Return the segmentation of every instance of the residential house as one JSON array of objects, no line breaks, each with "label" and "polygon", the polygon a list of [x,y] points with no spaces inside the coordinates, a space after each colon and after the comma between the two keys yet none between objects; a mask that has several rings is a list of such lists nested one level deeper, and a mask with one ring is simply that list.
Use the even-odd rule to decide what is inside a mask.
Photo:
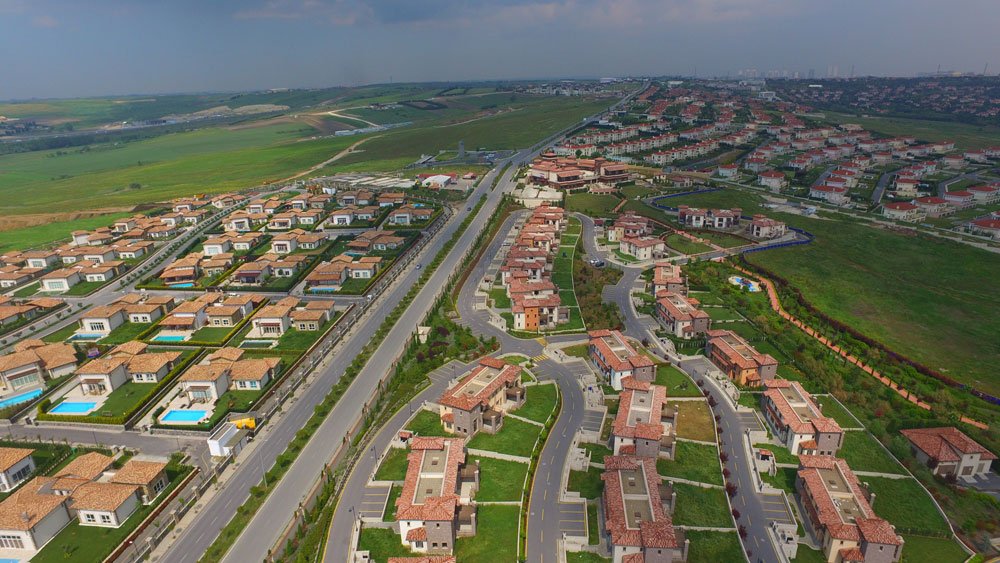
[{"label": "residential house", "polygon": [[674,494],[671,486],[665,485],[657,472],[655,459],[628,455],[617,455],[604,457],[602,505],[604,510],[604,524],[614,563],[631,563],[639,561],[663,563],[687,561],[689,543],[682,530],[673,528],[671,515]]},{"label": "residential house", "polygon": [[951,205],[948,200],[934,196],[915,198],[911,203],[917,206],[922,214],[928,217],[939,217],[953,213],[954,209]]},{"label": "residential house", "polygon": [[[35,450],[28,448],[6,447],[0,447],[0,492],[10,492],[35,471],[36,465],[32,455]],[[0,538],[0,547],[3,543]]]},{"label": "residential house", "polygon": [[952,427],[924,428],[904,429],[899,432],[910,441],[911,449],[917,460],[929,467],[934,475],[951,476],[972,479],[989,475],[993,461],[997,456],[953,426]]},{"label": "residential house", "polygon": [[738,226],[740,222],[742,210],[738,208],[726,209],[710,209],[706,210],[694,208],[684,205],[678,206],[678,222],[683,225],[695,228],[722,229],[730,229]]},{"label": "residential house", "polygon": [[646,236],[640,237],[626,237],[621,240],[620,251],[623,253],[634,257],[641,261],[649,260],[662,255],[665,251],[666,246],[663,240],[653,237]]},{"label": "residential house", "polygon": [[776,171],[765,171],[758,174],[758,182],[761,186],[766,187],[773,191],[778,191],[787,186],[787,180],[784,173]]},{"label": "residential house", "polygon": [[61,343],[48,344],[38,339],[27,339],[13,344],[13,351],[0,357],[0,392],[6,393],[22,388],[40,385],[48,380],[72,373],[76,369],[77,363],[76,352],[72,345]]},{"label": "residential house", "polygon": [[463,438],[418,437],[412,439],[407,460],[407,469],[400,495],[396,500],[396,510],[395,514],[402,544],[417,553],[433,555],[453,553],[456,538],[476,535],[477,526],[476,507],[472,500],[479,487],[479,464],[467,464]]},{"label": "residential house", "polygon": [[666,291],[659,295],[656,302],[656,317],[668,332],[679,338],[690,338],[704,335],[710,328],[711,320],[708,314],[697,307],[698,303],[696,299],[679,294]]},{"label": "residential house", "polygon": [[618,330],[598,330],[589,332],[588,356],[613,388],[617,390],[622,390],[622,379],[631,376],[640,381],[651,382],[655,379],[656,366],[650,358],[643,354],[638,353]]},{"label": "residential house", "polygon": [[810,187],[809,197],[826,201],[834,205],[845,205],[850,202],[849,191],[847,187],[839,187],[828,185],[815,185]]},{"label": "residential house", "polygon": [[1000,219],[991,219],[987,218],[974,220],[968,223],[968,228],[972,233],[991,237],[995,239],[1000,239]]},{"label": "residential house", "polygon": [[286,297],[273,304],[267,305],[260,309],[251,321],[252,327],[251,333],[254,338],[280,338],[292,326],[290,313],[299,305],[299,299],[292,297]]},{"label": "residential house", "polygon": [[389,213],[388,218],[389,223],[396,225],[411,225],[415,223],[422,223],[427,221],[433,216],[434,212],[433,208],[417,206],[417,205],[408,204],[395,209]]},{"label": "residential house", "polygon": [[521,367],[492,357],[486,357],[481,359],[478,365],[444,393],[439,400],[441,421],[447,432],[470,438],[481,430],[491,434],[495,433],[502,428],[504,414],[522,404],[525,398],[525,392],[520,379]]},{"label": "residential house", "polygon": [[758,214],[754,215],[747,227],[746,231],[752,238],[759,239],[772,239],[782,237],[786,232],[786,227],[785,223]]},{"label": "residential house", "polygon": [[611,435],[611,446],[615,455],[626,454],[652,458],[663,457],[673,460],[675,452],[676,420],[677,409],[666,404],[666,388],[659,385],[653,385],[646,381],[640,381],[631,376],[622,379],[623,390],[620,395],[619,408],[612,426]]},{"label": "residential house", "polygon": [[707,334],[708,338],[704,354],[722,371],[732,380],[741,385],[750,386],[758,386],[769,380],[773,379],[776,374],[777,362],[772,356],[758,352],[738,334],[727,330],[709,330]]},{"label": "residential house", "polygon": [[822,414],[820,407],[798,382],[781,379],[773,379],[765,382],[766,391],[762,395],[761,404],[764,418],[773,432],[775,438],[793,454],[820,455],[835,456],[843,444],[844,432],[835,420]]},{"label": "residential house", "polygon": [[883,204],[882,209],[882,215],[888,218],[901,221],[914,222],[922,220],[925,216],[924,212],[917,205],[907,202],[891,202]]},{"label": "residential house", "polygon": [[845,460],[829,456],[801,455],[795,485],[798,507],[806,530],[822,548],[824,559],[832,563],[891,563],[900,560],[904,540],[887,521],[877,516],[870,503],[875,497],[864,491],[858,479]]},{"label": "residential house", "polygon": [[659,262],[654,264],[653,283],[652,294],[658,297],[663,292],[669,292],[682,295],[687,295],[687,286],[686,281],[681,271],[681,267],[671,262]]}]

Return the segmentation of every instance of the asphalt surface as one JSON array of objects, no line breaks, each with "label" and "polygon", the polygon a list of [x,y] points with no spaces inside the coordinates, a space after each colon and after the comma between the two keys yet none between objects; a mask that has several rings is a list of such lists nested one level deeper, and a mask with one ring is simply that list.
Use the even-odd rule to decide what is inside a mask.
[{"label": "asphalt surface", "polygon": [[737,493],[731,500],[732,506],[742,514],[737,524],[745,526],[748,533],[747,538],[742,541],[745,550],[749,552],[750,561],[776,562],[780,560],[774,546],[768,538],[767,525],[774,516],[772,507],[774,495],[763,495],[755,490],[752,460],[747,457],[742,446],[745,432],[749,429],[760,429],[757,419],[740,415],[731,402],[721,397],[721,393],[711,377],[704,377],[709,370],[715,369],[708,359],[703,357],[681,360],[681,368],[696,378],[703,377],[707,388],[711,388],[719,399],[713,410],[714,414],[722,416],[719,425],[722,430],[722,442],[721,451],[728,455],[726,466],[731,472],[731,481],[737,485]]}]

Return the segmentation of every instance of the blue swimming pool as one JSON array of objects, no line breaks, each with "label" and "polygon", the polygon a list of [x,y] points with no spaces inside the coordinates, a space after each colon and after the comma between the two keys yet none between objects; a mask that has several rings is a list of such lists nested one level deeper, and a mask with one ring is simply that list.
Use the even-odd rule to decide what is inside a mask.
[{"label": "blue swimming pool", "polygon": [[84,341],[98,340],[107,336],[99,333],[87,334],[78,333],[71,336],[68,340],[71,341],[86,340]]},{"label": "blue swimming pool", "polygon": [[151,339],[152,342],[183,342],[186,337],[179,335],[158,335]]},{"label": "blue swimming pool", "polygon": [[86,402],[64,401],[51,409],[48,413],[55,414],[86,414],[93,410],[96,406],[97,402]]},{"label": "blue swimming pool", "polygon": [[194,283],[179,283],[177,284],[171,284],[167,287],[174,288],[189,288],[194,287]]},{"label": "blue swimming pool", "polygon": [[25,402],[33,399],[39,396],[43,393],[43,389],[36,389],[31,391],[8,398],[0,401],[0,409]]},{"label": "blue swimming pool", "polygon": [[205,416],[207,411],[203,410],[171,410],[160,416],[160,421],[164,423],[196,423],[202,420]]}]

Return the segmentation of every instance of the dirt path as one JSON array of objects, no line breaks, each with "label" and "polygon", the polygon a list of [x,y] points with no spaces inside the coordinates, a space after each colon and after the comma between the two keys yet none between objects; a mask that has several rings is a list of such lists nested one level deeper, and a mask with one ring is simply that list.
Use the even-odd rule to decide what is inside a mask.
[{"label": "dirt path", "polygon": [[332,157],[317,164],[301,172],[289,177],[274,181],[273,183],[282,183],[297,179],[312,173],[336,161],[353,152],[356,147],[372,139],[380,137],[379,134],[374,136],[365,138],[360,140],[341,151]]},{"label": "dirt path", "polygon": [[[376,127],[379,125],[372,122],[356,116],[341,113],[339,113],[346,110],[332,110],[325,112],[325,114],[334,117],[339,117],[345,119],[353,120],[362,122],[372,127]],[[358,109],[356,108],[347,108],[347,110],[352,109]]]}]

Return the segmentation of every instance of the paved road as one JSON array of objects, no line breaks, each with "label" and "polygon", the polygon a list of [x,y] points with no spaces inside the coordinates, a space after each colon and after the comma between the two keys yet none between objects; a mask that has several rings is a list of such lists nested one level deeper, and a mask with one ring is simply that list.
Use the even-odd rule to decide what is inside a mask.
[{"label": "paved road", "polygon": [[[488,202],[448,256],[386,337],[378,353],[368,363],[338,402],[335,411],[326,418],[315,435],[323,439],[311,439],[224,559],[228,561],[248,561],[261,560],[278,539],[284,526],[356,421],[395,358],[402,352],[415,327],[432,307],[438,290],[445,285],[448,276],[457,269],[459,258],[471,244],[500,199],[500,191],[488,192],[495,170],[487,176],[470,198],[474,202],[481,194],[488,193]],[[182,533],[164,560],[172,563],[194,561],[206,550],[238,506],[247,498],[249,488],[260,481],[259,466],[271,467],[274,461],[309,418],[328,390],[338,382],[347,367],[374,335],[381,323],[421,275],[421,270],[411,268],[401,273],[390,290],[372,306],[370,314],[352,327],[353,332],[346,336],[341,349],[316,376],[310,391],[286,408],[286,412],[275,422],[266,426],[257,449],[244,460],[224,489],[204,508]],[[458,228],[462,217],[456,215],[423,250],[417,261],[429,262]]]},{"label": "paved road", "polygon": [[895,172],[888,172],[881,175],[873,192],[872,197],[872,201],[875,205],[880,204],[885,192],[887,189],[889,184],[895,175]]},{"label": "paved road", "polygon": [[759,423],[755,417],[748,417],[737,412],[732,403],[722,397],[722,393],[711,377],[704,375],[715,368],[704,356],[681,360],[680,367],[696,378],[703,377],[718,399],[714,414],[722,416],[719,425],[722,429],[723,444],[721,450],[728,455],[727,467],[732,473],[731,479],[738,487],[737,494],[731,501],[733,505],[741,514],[738,524],[745,526],[748,533],[747,538],[743,543],[745,550],[752,552],[751,561],[771,562],[780,560],[773,544],[768,540],[767,524],[774,516],[772,505],[774,496],[759,494],[755,489],[752,462],[747,456],[742,446],[744,433],[749,429],[760,429]]},{"label": "paved road", "polygon": [[[579,525],[580,516],[585,510],[581,503],[560,503],[563,466],[576,431],[584,424],[585,404],[580,376],[590,370],[581,360],[563,364],[548,358],[538,362],[534,371],[541,381],[552,380],[558,385],[562,399],[562,409],[540,454],[531,493],[528,520],[527,552],[529,561],[556,562],[559,556],[556,541],[569,526]],[[534,358],[542,354],[543,348],[539,341],[516,338],[490,324],[487,311],[475,310],[473,305],[476,286],[485,276],[491,259],[499,252],[504,240],[519,217],[516,213],[508,218],[490,243],[460,292],[458,306],[463,323],[479,335],[497,337],[503,353],[519,353]],[[549,342],[581,341],[584,335],[561,335],[544,339]]]}]

